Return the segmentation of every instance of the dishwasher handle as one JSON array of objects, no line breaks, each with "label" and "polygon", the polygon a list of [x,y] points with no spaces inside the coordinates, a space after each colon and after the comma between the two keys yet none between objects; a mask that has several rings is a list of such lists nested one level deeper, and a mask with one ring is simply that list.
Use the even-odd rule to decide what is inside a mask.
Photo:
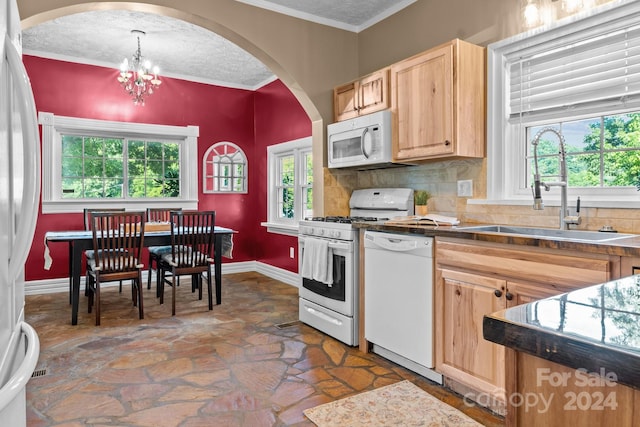
[{"label": "dishwasher handle", "polygon": [[412,251],[418,249],[419,240],[411,239],[404,239],[392,237],[383,236],[380,234],[365,234],[365,239],[369,242],[383,249],[393,251],[399,252],[403,252]]}]

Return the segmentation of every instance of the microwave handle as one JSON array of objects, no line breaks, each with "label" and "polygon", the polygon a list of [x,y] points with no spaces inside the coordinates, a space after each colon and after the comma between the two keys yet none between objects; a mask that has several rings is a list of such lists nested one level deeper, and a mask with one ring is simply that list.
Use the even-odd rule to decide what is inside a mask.
[{"label": "microwave handle", "polygon": [[371,139],[371,135],[369,135],[369,128],[365,127],[361,136],[360,142],[361,144],[361,152],[365,159],[368,159],[371,153],[370,154],[369,149],[365,146],[367,145],[365,142],[368,136],[370,140]]}]

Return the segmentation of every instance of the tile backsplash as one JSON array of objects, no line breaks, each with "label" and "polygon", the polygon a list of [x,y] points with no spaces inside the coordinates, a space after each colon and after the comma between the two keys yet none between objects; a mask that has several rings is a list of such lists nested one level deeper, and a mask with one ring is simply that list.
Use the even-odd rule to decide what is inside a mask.
[{"label": "tile backsplash", "polygon": [[[467,204],[468,197],[457,197],[457,180],[473,180],[473,199],[486,199],[486,159],[466,159],[435,162],[412,166],[402,166],[390,168],[361,171],[338,169],[324,169],[324,197],[325,215],[349,215],[348,202],[351,192],[355,189],[382,187],[405,187],[428,190],[433,196],[428,202],[429,212],[458,217],[464,223],[488,223],[526,226],[559,227],[559,207],[547,207],[541,211],[534,211],[530,205],[523,206],[478,204]],[[640,234],[640,209],[588,208],[581,208],[582,224],[574,228],[586,230],[598,230],[607,224],[620,232]]]}]

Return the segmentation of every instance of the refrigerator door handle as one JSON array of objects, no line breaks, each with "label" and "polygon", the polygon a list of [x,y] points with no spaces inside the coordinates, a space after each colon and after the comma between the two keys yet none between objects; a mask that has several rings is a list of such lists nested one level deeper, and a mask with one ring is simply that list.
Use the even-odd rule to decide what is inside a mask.
[{"label": "refrigerator door handle", "polygon": [[11,256],[8,269],[10,283],[17,279],[24,267],[32,242],[37,219],[40,193],[40,174],[41,166],[39,139],[35,102],[26,70],[19,54],[6,33],[4,42],[9,71],[18,95],[15,100],[20,113],[24,144],[23,151],[23,180],[23,195],[21,203],[21,209],[15,233],[19,238],[15,239],[14,246],[10,252]]},{"label": "refrigerator door handle", "polygon": [[[33,373],[38,361],[40,349],[40,344],[38,336],[35,330],[27,322],[21,322],[14,333],[18,335],[24,334],[26,338],[27,344],[24,358],[13,374],[6,382],[0,382],[0,414],[4,410],[25,387]],[[17,343],[13,347],[13,354],[7,354],[3,364],[3,369],[10,369],[12,364],[12,360],[18,355],[14,353],[24,348],[17,344],[21,342],[21,337],[17,337],[16,341]],[[3,376],[12,372],[3,372]]]}]

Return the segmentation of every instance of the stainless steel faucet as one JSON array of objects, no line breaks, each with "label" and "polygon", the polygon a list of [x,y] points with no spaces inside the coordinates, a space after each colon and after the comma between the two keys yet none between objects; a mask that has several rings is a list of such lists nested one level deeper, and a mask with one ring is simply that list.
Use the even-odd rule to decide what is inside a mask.
[{"label": "stainless steel faucet", "polygon": [[[568,183],[566,163],[565,138],[560,131],[550,126],[539,131],[535,136],[531,143],[534,149],[534,166],[535,170],[534,177],[534,182],[532,186],[534,200],[533,209],[538,210],[544,209],[544,205],[542,200],[540,187],[543,186],[547,192],[553,186],[559,186],[560,190],[561,200],[559,218],[559,225],[560,229],[569,229],[569,224],[581,224],[581,218],[579,215],[580,203],[578,197],[575,216],[570,216],[567,207],[567,189]],[[548,183],[540,181],[540,177],[538,163],[538,146],[540,138],[547,132],[555,133],[559,140],[559,158],[560,170],[559,181]]]}]

